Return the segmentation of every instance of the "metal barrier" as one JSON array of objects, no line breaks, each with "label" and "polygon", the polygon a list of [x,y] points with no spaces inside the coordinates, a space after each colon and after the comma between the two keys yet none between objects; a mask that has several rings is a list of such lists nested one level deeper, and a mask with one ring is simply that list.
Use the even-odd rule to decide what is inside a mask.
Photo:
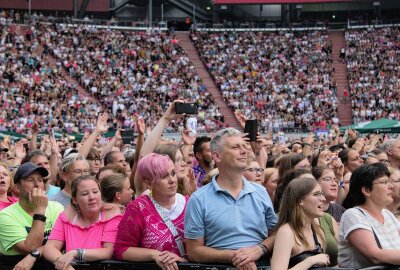
[{"label": "metal barrier", "polygon": [[[158,270],[160,269],[156,264],[151,262],[147,263],[143,262],[142,263],[138,262],[137,263],[111,260],[106,260],[102,261],[78,263],[77,262],[73,263],[73,267],[77,270],[133,270],[137,269],[144,270]],[[178,265],[180,270],[233,270],[236,268],[232,265],[218,264],[208,264],[186,263],[179,263]],[[0,255],[0,270],[12,270],[15,264],[25,256],[6,256]],[[32,270],[55,270],[54,266],[50,263],[42,259],[33,266]],[[377,266],[374,266],[361,269],[362,270],[381,270],[400,269],[400,267],[388,265],[381,265]],[[355,270],[350,268],[345,268],[328,267],[324,268],[311,268],[314,270]],[[258,270],[270,270],[271,266],[259,266]]]}]

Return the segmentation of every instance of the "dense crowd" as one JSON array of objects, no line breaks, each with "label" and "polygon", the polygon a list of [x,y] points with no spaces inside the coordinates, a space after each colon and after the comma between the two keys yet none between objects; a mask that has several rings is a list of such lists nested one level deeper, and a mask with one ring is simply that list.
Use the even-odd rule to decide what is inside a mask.
[{"label": "dense crowd", "polygon": [[356,30],[347,30],[345,34],[346,42],[346,60],[347,64],[350,93],[352,100],[353,121],[356,123],[383,118],[396,119],[400,119],[400,78],[399,53],[400,45],[399,41],[400,35],[399,27],[387,27],[385,28],[372,28]]},{"label": "dense crowd", "polygon": [[94,127],[96,123],[97,113],[101,108],[97,102],[93,102],[88,98],[77,91],[76,86],[66,81],[60,69],[51,67],[46,59],[46,52],[41,53],[39,47],[41,31],[34,27],[26,27],[15,25],[5,25],[0,28],[2,44],[0,55],[0,75],[2,79],[0,83],[1,94],[0,107],[1,111],[0,120],[0,130],[16,131],[22,133],[27,131],[35,121],[41,124],[40,128],[51,126],[64,132],[69,132],[81,130],[88,126]]},{"label": "dense crowd", "polygon": [[[214,103],[212,97],[194,70],[194,66],[187,55],[179,44],[179,40],[172,34],[139,32],[129,32],[110,30],[99,30],[90,27],[68,28],[56,26],[47,29],[45,36],[45,42],[58,60],[58,65],[66,69],[72,77],[76,78],[85,88],[105,106],[118,122],[122,122],[124,127],[130,127],[134,121],[133,115],[137,114],[146,119],[149,126],[153,127],[171,101],[179,97],[195,102],[200,112],[198,116],[198,128],[200,132],[210,132],[224,125],[224,120],[218,108]],[[166,131],[176,132],[182,125],[182,121],[172,124]]]},{"label": "dense crowd", "polygon": [[333,68],[332,64],[331,45],[328,39],[328,33],[324,31],[311,31],[307,32],[234,32],[218,33],[196,32],[192,33],[192,39],[209,71],[212,75],[224,98],[231,108],[243,110],[247,117],[255,117],[261,120],[262,131],[281,130],[290,131],[311,130],[317,127],[324,128],[330,125],[338,124],[336,89],[335,83],[332,79]]},{"label": "dense crowd", "polygon": [[[355,269],[381,264],[400,264],[397,254],[400,249],[399,221],[400,215],[400,140],[374,134],[361,138],[350,128],[344,136],[337,128],[329,139],[322,136],[317,141],[312,133],[300,139],[294,139],[288,144],[273,140],[272,133],[263,138],[259,132],[254,142],[235,128],[222,128],[211,136],[196,137],[185,129],[181,141],[166,141],[161,137],[166,128],[183,116],[176,113],[175,104],[183,100],[175,100],[168,107],[145,139],[146,124],[143,118],[137,118],[138,136],[133,144],[124,144],[119,130],[107,144],[101,143],[102,136],[109,129],[107,112],[100,114],[93,132],[73,148],[56,139],[52,134],[43,138],[40,144],[37,140],[38,128],[32,127],[32,139],[13,142],[7,136],[0,144],[0,258],[3,266],[14,262],[16,269],[29,269],[44,262],[58,269],[73,270],[73,262],[88,262],[109,259],[136,262],[154,262],[162,269],[178,270],[180,262],[213,263],[231,264],[239,270],[254,270],[261,265],[271,265],[272,270],[293,268],[308,269],[314,266],[336,266]],[[237,112],[241,127],[245,126],[247,119],[243,113]]]}]

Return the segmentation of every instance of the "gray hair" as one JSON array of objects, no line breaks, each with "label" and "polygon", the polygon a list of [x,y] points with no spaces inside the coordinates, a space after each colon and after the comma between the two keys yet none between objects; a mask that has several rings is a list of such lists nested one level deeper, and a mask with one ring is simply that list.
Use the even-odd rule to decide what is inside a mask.
[{"label": "gray hair", "polygon": [[396,139],[390,139],[386,141],[382,144],[382,145],[380,149],[381,150],[387,153],[387,152],[393,148],[395,144],[400,140]]},{"label": "gray hair", "polygon": [[80,154],[76,153],[72,153],[70,154],[61,160],[60,168],[62,172],[67,172],[67,171],[71,165],[72,166],[77,160],[83,160],[87,165],[89,168],[89,164],[88,161]]},{"label": "gray hair", "polygon": [[47,158],[48,158],[47,154],[43,151],[39,149],[37,149],[35,150],[29,151],[24,159],[24,162],[29,162],[35,157],[39,156],[43,156]]},{"label": "gray hair", "polygon": [[225,128],[215,133],[210,143],[211,152],[215,152],[220,150],[221,146],[221,143],[224,138],[229,137],[237,136],[241,136],[242,133],[238,130],[234,128]]}]

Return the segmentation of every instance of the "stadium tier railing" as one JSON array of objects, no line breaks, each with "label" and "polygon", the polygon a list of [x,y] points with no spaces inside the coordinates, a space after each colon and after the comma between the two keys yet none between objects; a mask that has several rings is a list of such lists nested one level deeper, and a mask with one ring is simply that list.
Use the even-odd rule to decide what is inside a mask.
[{"label": "stadium tier railing", "polygon": [[103,29],[131,30],[148,30],[152,29],[155,30],[164,31],[168,30],[167,26],[169,22],[165,21],[161,21],[153,22],[151,28],[149,24],[142,21],[120,20],[107,20],[87,18],[81,19],[74,18],[68,17],[52,17],[54,16],[45,17],[35,16],[37,17],[27,18],[24,21],[25,24],[35,23],[39,22],[44,23],[52,23],[74,27],[82,25],[92,26],[96,28]]},{"label": "stadium tier railing", "polygon": [[359,20],[348,20],[347,27],[349,29],[359,29],[372,28],[376,28],[400,26],[400,19],[376,19],[374,20],[369,21]]},{"label": "stadium tier railing", "polygon": [[267,23],[255,22],[247,22],[245,23],[241,23],[237,25],[235,24],[232,25],[228,23],[198,23],[192,26],[192,29],[199,31],[215,32],[238,31],[236,32],[253,31],[301,31],[322,30],[326,30],[326,27],[324,23],[320,22],[315,23],[311,24],[297,23],[289,25],[284,25],[276,23],[266,22]]}]

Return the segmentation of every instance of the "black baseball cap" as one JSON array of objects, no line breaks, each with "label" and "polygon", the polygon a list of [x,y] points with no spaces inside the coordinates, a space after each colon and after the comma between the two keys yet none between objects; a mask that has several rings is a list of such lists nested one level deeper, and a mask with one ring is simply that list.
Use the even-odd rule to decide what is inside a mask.
[{"label": "black baseball cap", "polygon": [[22,178],[30,176],[31,174],[35,172],[39,172],[42,176],[42,177],[46,177],[49,174],[46,168],[38,166],[35,164],[31,162],[27,162],[27,163],[22,164],[17,170],[14,177],[14,183],[19,183],[21,179]]}]

